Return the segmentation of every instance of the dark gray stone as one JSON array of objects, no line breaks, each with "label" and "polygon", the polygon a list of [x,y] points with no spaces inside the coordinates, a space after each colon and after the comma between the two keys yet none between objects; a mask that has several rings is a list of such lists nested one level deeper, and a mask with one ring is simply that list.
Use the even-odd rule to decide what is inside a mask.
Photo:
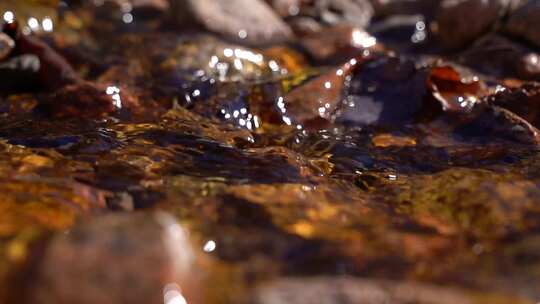
[{"label": "dark gray stone", "polygon": [[537,47],[540,47],[540,0],[531,0],[514,11],[509,20],[505,28],[507,32],[513,35],[526,40]]},{"label": "dark gray stone", "polygon": [[474,69],[479,72],[498,78],[517,78],[529,80],[540,80],[540,64],[537,53],[535,53],[533,49],[501,35],[493,34],[489,34],[479,39],[468,49],[459,55],[458,60],[461,63]]},{"label": "dark gray stone", "polygon": [[428,19],[434,15],[442,0],[371,0],[374,8],[375,16],[382,17],[394,15],[423,15]]}]

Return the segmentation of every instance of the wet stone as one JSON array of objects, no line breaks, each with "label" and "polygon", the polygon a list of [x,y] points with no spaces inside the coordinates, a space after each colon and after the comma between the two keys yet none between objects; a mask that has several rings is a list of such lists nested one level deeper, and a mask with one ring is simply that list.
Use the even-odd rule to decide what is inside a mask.
[{"label": "wet stone", "polygon": [[276,103],[278,112],[281,117],[283,122],[287,125],[299,128],[305,127],[310,128],[321,128],[333,120],[333,114],[341,104],[342,99],[345,89],[348,85],[352,74],[359,64],[364,60],[361,56],[359,59],[352,59],[341,66],[330,70],[319,76],[310,79],[301,85],[293,89],[282,97],[278,97]]},{"label": "wet stone", "polygon": [[503,108],[494,106],[488,108],[482,109],[479,113],[475,113],[473,120],[461,126],[456,129],[456,133],[461,136],[475,138],[480,141],[486,141],[490,138],[498,138],[504,140],[519,142],[525,144],[537,145],[540,144],[540,131],[524,119],[514,113]]},{"label": "wet stone", "polygon": [[308,16],[318,21],[323,25],[349,24],[361,28],[365,28],[369,23],[373,14],[373,8],[368,0],[336,0],[332,1],[326,0],[306,2],[301,5],[299,15]]},{"label": "wet stone", "polygon": [[[166,81],[165,85],[179,87],[185,86],[198,82],[210,82],[205,89],[199,90],[202,95],[211,90],[210,86],[216,81],[227,82],[251,81],[272,79],[286,72],[273,57],[263,55],[261,51],[236,44],[228,43],[207,35],[198,35],[189,39],[170,38],[176,44],[172,45],[166,44],[160,49],[153,51],[152,56],[156,60],[152,64],[152,78],[156,78],[159,85],[160,79]],[[163,43],[162,39],[168,39],[164,37],[159,39],[150,39],[149,43]]]},{"label": "wet stone", "polygon": [[101,85],[88,82],[66,86],[52,94],[46,95],[41,99],[36,111],[50,117],[63,118],[103,118],[114,114],[125,106],[135,104],[134,98],[116,86]]},{"label": "wet stone", "polygon": [[468,112],[479,102],[479,98],[485,94],[486,88],[484,82],[480,80],[477,76],[468,71],[449,65],[441,64],[431,68],[427,82],[433,96],[440,104],[443,111],[452,112]]},{"label": "wet stone", "polygon": [[538,56],[533,49],[500,35],[491,34],[481,38],[477,41],[469,48],[459,55],[459,62],[478,71],[493,77],[501,78],[512,77],[529,80],[537,80],[540,76],[538,70]]},{"label": "wet stone", "polygon": [[504,108],[518,115],[536,127],[540,127],[540,87],[536,84],[527,84],[518,88],[510,89],[505,89],[497,93],[486,98],[487,102],[490,104]]},{"label": "wet stone", "polygon": [[335,115],[336,121],[348,125],[360,125],[401,126],[411,123],[429,121],[441,115],[447,115],[451,113],[466,113],[479,102],[479,97],[484,94],[485,86],[479,78],[466,69],[442,62],[426,62],[422,65],[417,65],[408,59],[402,57],[382,56],[375,56],[358,67],[347,90],[347,95],[340,108]]},{"label": "wet stone", "polygon": [[534,0],[526,1],[526,4],[521,6],[512,13],[506,25],[505,30],[510,34],[525,40],[537,47],[540,46],[540,35],[536,29],[540,27],[540,1]]},{"label": "wet stone", "polygon": [[290,29],[271,8],[268,4],[261,0],[237,0],[224,2],[220,1],[205,0],[201,1],[197,0],[173,0],[171,9],[175,12],[174,17],[179,25],[195,22],[201,25],[207,30],[221,35],[225,38],[235,41],[248,44],[267,44],[288,41],[292,35]]},{"label": "wet stone", "polygon": [[0,32],[0,61],[5,59],[11,52],[14,48],[15,46],[15,42],[9,36],[5,34]]},{"label": "wet stone", "polygon": [[348,93],[335,119],[344,124],[373,125],[398,125],[412,120],[414,115],[418,113],[423,107],[423,99],[427,93],[426,81],[427,71],[417,70],[413,62],[403,58],[383,56],[372,60],[368,60],[358,67],[352,79]]},{"label": "wet stone", "polygon": [[504,12],[507,1],[503,0],[447,0],[442,2],[438,11],[436,19],[438,27],[438,35],[443,45],[451,49],[456,49],[465,46],[479,37],[490,29]]},{"label": "wet stone", "polygon": [[[268,184],[309,180],[318,170],[310,164],[309,160],[289,149],[280,147],[258,148],[242,150],[224,145],[217,142],[176,132],[157,131],[144,134],[150,140],[154,140],[157,145],[168,147],[173,147],[176,154],[169,164],[157,172],[163,174],[181,174],[213,178],[223,178],[232,183],[241,183],[247,180],[255,182]],[[268,171],[269,167],[273,169]]]},{"label": "wet stone", "polygon": [[379,47],[375,38],[363,30],[353,26],[345,25],[337,25],[335,26],[326,28],[304,36],[301,39],[301,44],[315,61],[319,63],[339,63],[355,57],[364,51]]}]

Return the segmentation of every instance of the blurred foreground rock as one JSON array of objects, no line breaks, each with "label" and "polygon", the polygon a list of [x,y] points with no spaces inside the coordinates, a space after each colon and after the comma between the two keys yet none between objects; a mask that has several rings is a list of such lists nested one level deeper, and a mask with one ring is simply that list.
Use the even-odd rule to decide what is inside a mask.
[{"label": "blurred foreground rock", "polygon": [[111,214],[81,224],[66,234],[60,234],[53,238],[44,256],[40,267],[28,295],[28,303],[52,304],[85,303],[130,303],[134,304],[185,303],[187,295],[196,293],[192,269],[194,261],[194,253],[191,248],[185,230],[167,213],[157,213],[151,214],[139,213],[137,214]]},{"label": "blurred foreground rock", "polygon": [[266,284],[255,293],[254,300],[255,304],[309,304],[313,303],[336,304],[344,303],[351,304],[406,304],[410,303],[423,304],[433,303],[444,304],[453,304],[457,303],[464,304],[474,303],[470,297],[463,291],[430,285],[402,282],[380,281],[347,277],[338,278],[332,277],[316,277],[318,278],[282,279]]}]

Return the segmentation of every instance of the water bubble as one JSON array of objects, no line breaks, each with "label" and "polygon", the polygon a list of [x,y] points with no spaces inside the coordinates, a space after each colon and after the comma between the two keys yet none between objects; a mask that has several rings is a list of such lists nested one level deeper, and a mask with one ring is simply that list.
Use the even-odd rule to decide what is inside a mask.
[{"label": "water bubble", "polygon": [[203,251],[207,252],[208,253],[213,252],[216,248],[217,246],[215,241],[211,240],[208,240],[203,247]]},{"label": "water bubble", "polygon": [[246,39],[247,37],[247,31],[245,30],[240,30],[238,33],[239,38],[242,39]]}]

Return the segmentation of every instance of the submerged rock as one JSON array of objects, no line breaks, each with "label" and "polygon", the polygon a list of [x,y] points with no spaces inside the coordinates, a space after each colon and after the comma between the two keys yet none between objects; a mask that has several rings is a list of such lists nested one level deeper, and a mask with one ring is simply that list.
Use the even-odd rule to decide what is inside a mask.
[{"label": "submerged rock", "polygon": [[[294,30],[306,53],[311,54],[311,65],[288,44],[265,49],[249,48],[225,39],[251,40],[249,31],[273,32],[272,23],[249,20],[260,1],[178,1],[172,6],[189,3],[191,20],[196,6],[204,31],[176,27],[157,18],[150,28],[144,25],[135,3],[155,5],[164,1],[106,0],[132,4],[133,21],[128,24],[117,19],[130,5],[98,5],[104,1],[63,6],[63,19],[41,41],[53,49],[31,42],[27,52],[11,53],[0,65],[3,86],[17,78],[3,72],[27,70],[39,77],[40,62],[51,68],[38,94],[11,95],[0,93],[0,170],[2,174],[0,212],[0,303],[19,303],[22,299],[3,301],[3,291],[27,296],[27,302],[40,304],[103,303],[183,304],[248,303],[532,303],[539,298],[539,198],[540,164],[538,152],[540,118],[538,85],[502,80],[515,89],[506,89],[497,81],[511,75],[535,74],[536,51],[505,38],[480,40],[462,63],[474,68],[490,66],[489,78],[428,54],[439,51],[431,34],[433,13],[440,1],[417,0],[371,1],[391,5],[412,5],[400,11],[403,15],[378,19],[373,37],[364,32],[362,1],[267,0]],[[202,248],[216,263],[201,270],[209,280],[202,288],[212,299],[198,302],[197,273],[185,257],[192,250],[189,242],[178,239],[178,224],[152,212],[167,208],[186,221],[194,239],[205,240]],[[532,301],[498,298],[497,292],[521,295]],[[73,83],[62,81],[61,71],[77,71]],[[32,262],[28,274],[13,267],[16,263]],[[5,271],[22,273],[24,280],[10,280]],[[63,53],[75,69],[57,60]],[[272,41],[260,35],[253,43]],[[114,213],[144,209],[147,213]]]},{"label": "submerged rock", "polygon": [[209,36],[200,36],[195,39],[191,39],[187,41],[180,41],[176,46],[174,50],[160,66],[156,74],[169,71],[173,71],[179,74],[187,74],[191,72],[194,78],[214,78],[222,82],[237,81],[235,82],[260,80],[281,74],[281,69],[278,63],[255,49],[244,47],[234,44],[224,42]]},{"label": "submerged rock", "polygon": [[383,56],[365,62],[356,69],[342,106],[336,117],[336,121],[346,124],[361,125],[401,125],[411,120],[424,106],[424,97],[429,93],[426,85],[427,71],[416,68],[413,62],[404,58]]},{"label": "submerged rock", "polygon": [[348,84],[350,78],[356,67],[363,60],[360,56],[359,59],[352,59],[338,68],[333,69],[319,76],[314,78],[295,88],[282,97],[278,97],[277,106],[283,121],[288,125],[300,127],[302,126],[319,128],[325,125],[332,120],[333,114],[341,103],[345,88]]},{"label": "submerged rock", "polygon": [[118,87],[114,86],[110,86],[88,82],[82,82],[82,83],[65,86],[54,93],[41,97],[37,111],[50,117],[61,118],[85,118],[89,119],[102,118],[112,115],[128,105],[133,105],[136,103],[135,98],[125,91]]},{"label": "submerged rock", "polygon": [[[44,255],[40,266],[28,293],[28,303],[50,304],[55,303],[101,303],[105,304],[128,303],[154,304],[163,303],[183,303],[188,300],[192,303],[198,292],[193,271],[194,261],[194,253],[188,240],[186,232],[170,215],[164,213],[140,214],[116,214],[108,215],[80,224],[67,233],[59,234],[52,239]],[[168,297],[174,297],[177,302],[172,302]]]},{"label": "submerged rock", "polygon": [[505,140],[534,145],[540,144],[540,131],[524,119],[509,110],[495,106],[483,108],[472,115],[465,124],[459,124],[455,130],[457,134],[466,138],[473,138],[482,142],[486,142],[498,140]]}]

